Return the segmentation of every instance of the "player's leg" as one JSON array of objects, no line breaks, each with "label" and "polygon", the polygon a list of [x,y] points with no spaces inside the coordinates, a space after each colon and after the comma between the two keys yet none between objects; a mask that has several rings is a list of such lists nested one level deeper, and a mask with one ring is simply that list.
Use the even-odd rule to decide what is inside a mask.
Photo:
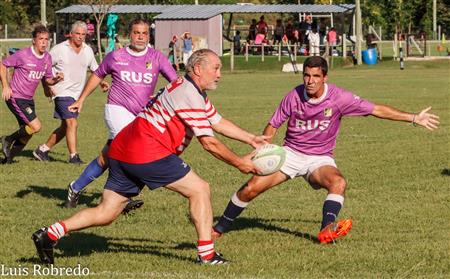
[{"label": "player's leg", "polygon": [[208,183],[199,177],[196,173],[191,170],[191,171],[182,178],[166,186],[166,188],[179,193],[188,199],[191,219],[196,229],[198,237],[197,247],[198,253],[197,262],[201,264],[223,264],[227,262],[221,255],[215,252],[214,245],[211,234],[212,220],[213,216],[211,203],[210,188]]},{"label": "player's leg", "polygon": [[242,212],[246,208],[250,201],[262,193],[271,188],[289,179],[287,175],[280,171],[275,173],[267,176],[254,176],[247,182],[236,192],[232,196],[224,212],[218,222],[214,227],[213,237],[218,237],[229,230],[233,222]]},{"label": "player's leg", "polygon": [[77,129],[78,123],[76,118],[70,118],[65,120],[67,126],[66,135],[66,139],[67,145],[69,152],[69,163],[78,164],[83,164],[84,162],[80,159],[78,154],[77,151]]},{"label": "player's leg", "polygon": [[33,134],[39,132],[41,128],[41,124],[35,112],[34,100],[21,99],[17,98],[10,98],[6,103],[9,109],[13,114],[16,118],[19,125],[19,129],[9,135],[1,137],[2,147],[2,151],[5,157],[2,163],[12,163],[13,158],[23,149],[31,138]]},{"label": "player's leg", "polygon": [[84,189],[92,182],[103,174],[106,170],[108,166],[107,157],[109,146],[113,139],[122,129],[124,127],[134,120],[135,116],[125,108],[120,106],[106,104],[104,112],[104,117],[106,125],[109,131],[109,138],[101,153],[98,157],[91,161],[76,180],[71,182],[68,187],[68,194],[66,202],[66,207],[76,207],[80,193]]},{"label": "player's leg", "polygon": [[57,222],[51,226],[42,228],[35,232],[32,236],[34,242],[40,259],[45,263],[53,264],[54,260],[53,255],[53,248],[56,244],[58,240],[69,232],[84,229],[89,227],[109,225],[111,223],[120,215],[128,200],[129,199],[111,190],[105,189],[103,193],[102,200],[101,202],[97,207],[84,209],[65,220]]},{"label": "player's leg", "polygon": [[328,243],[333,241],[337,238],[346,235],[350,230],[352,226],[352,222],[350,219],[337,222],[336,220],[344,202],[344,196],[346,187],[346,183],[345,179],[337,167],[329,165],[325,165],[314,170],[308,178],[311,185],[318,186],[327,190],[328,194],[324,202],[322,211],[323,215],[322,219],[321,228],[318,238],[321,243]]},{"label": "player's leg", "polygon": [[60,126],[54,130],[47,140],[46,143],[39,145],[33,152],[34,157],[38,160],[41,161],[48,161],[50,160],[48,156],[49,151],[59,142],[65,137],[66,131],[66,124],[64,120],[62,120]]},{"label": "player's leg", "polygon": [[98,157],[91,161],[76,180],[71,182],[68,186],[68,193],[67,198],[65,203],[65,207],[69,208],[73,208],[77,206],[78,200],[81,193],[89,184],[99,177],[105,172],[108,167],[107,153],[109,148],[107,143]]}]

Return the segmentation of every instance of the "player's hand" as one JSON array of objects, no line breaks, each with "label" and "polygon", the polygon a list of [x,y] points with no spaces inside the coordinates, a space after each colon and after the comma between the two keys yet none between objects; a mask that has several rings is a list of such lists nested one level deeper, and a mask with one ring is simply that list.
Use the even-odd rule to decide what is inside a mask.
[{"label": "player's hand", "polygon": [[43,86],[44,90],[44,93],[46,97],[51,98],[55,96],[55,93],[53,88],[49,86]]},{"label": "player's hand", "polygon": [[261,135],[257,136],[255,135],[249,144],[253,147],[256,148],[257,148],[263,145],[268,144],[269,144],[269,141],[267,141],[271,138],[269,136]]},{"label": "player's hand", "polygon": [[3,87],[2,93],[2,97],[4,101],[5,101],[9,100],[12,96],[13,94],[12,90],[8,85],[7,87]]},{"label": "player's hand", "polygon": [[439,116],[427,112],[432,109],[429,107],[420,112],[419,114],[415,116],[414,121],[414,123],[422,126],[426,128],[431,131],[437,129],[440,123],[439,120]]},{"label": "player's hand", "polygon": [[57,72],[54,78],[54,82],[57,83],[62,80],[64,80],[64,73],[62,72]]},{"label": "player's hand", "polygon": [[255,151],[252,152],[242,157],[241,158],[241,162],[237,167],[241,172],[246,174],[251,173],[257,174],[259,171],[254,165],[251,159],[255,154]]},{"label": "player's hand", "polygon": [[100,84],[101,90],[104,92],[108,92],[110,87],[109,83],[105,81],[102,81]]},{"label": "player's hand", "polygon": [[69,106],[68,105],[68,110],[71,112],[76,112],[80,113],[83,105],[83,102],[79,101],[81,100],[77,100],[76,102]]}]

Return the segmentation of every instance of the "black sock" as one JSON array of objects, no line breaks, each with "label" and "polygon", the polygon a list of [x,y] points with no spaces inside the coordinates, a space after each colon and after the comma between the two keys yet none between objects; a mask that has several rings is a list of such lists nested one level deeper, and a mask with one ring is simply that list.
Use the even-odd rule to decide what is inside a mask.
[{"label": "black sock", "polygon": [[24,125],[22,126],[20,126],[20,128],[18,130],[7,136],[4,138],[9,142],[13,142],[21,138],[25,138],[30,135],[26,130],[26,126]]},{"label": "black sock", "polygon": [[225,210],[218,223],[214,226],[214,230],[220,233],[224,233],[228,231],[232,224],[235,218],[237,218],[242,212],[246,207],[248,204],[248,202],[244,202],[242,201],[238,198],[236,193],[234,193],[227,206]]},{"label": "black sock", "polygon": [[329,224],[335,222],[343,204],[344,198],[343,196],[336,194],[328,194],[328,195],[323,205],[323,217],[321,226],[321,230]]},{"label": "black sock", "polygon": [[22,151],[30,139],[31,139],[32,135],[28,135],[27,133],[27,135],[22,137],[15,141],[14,142],[11,148],[9,160],[12,161],[12,159]]}]

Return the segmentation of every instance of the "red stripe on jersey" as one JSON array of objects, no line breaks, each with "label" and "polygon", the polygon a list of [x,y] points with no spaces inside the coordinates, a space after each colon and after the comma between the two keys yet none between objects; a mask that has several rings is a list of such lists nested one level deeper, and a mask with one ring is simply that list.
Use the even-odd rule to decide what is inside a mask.
[{"label": "red stripe on jersey", "polygon": [[190,125],[191,128],[204,129],[211,129],[211,126],[207,125],[209,126],[200,126]]},{"label": "red stripe on jersey", "polygon": [[180,110],[176,110],[174,111],[178,113],[187,112],[205,112],[205,109],[178,109]]},{"label": "red stripe on jersey", "polygon": [[213,110],[214,108],[211,104],[211,107],[205,111],[207,112],[207,113]]},{"label": "red stripe on jersey", "polygon": [[208,118],[200,117],[199,118],[193,117],[189,117],[187,118],[183,118],[184,120],[189,121],[194,120],[199,121],[208,120]]}]

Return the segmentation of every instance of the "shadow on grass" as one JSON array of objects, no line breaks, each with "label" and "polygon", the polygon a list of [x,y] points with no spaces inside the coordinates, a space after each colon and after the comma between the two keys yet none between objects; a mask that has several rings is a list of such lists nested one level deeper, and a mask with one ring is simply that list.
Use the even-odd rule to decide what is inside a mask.
[{"label": "shadow on grass", "polygon": [[[283,219],[274,219],[252,218],[240,217],[235,220],[232,227],[230,231],[237,230],[235,231],[244,230],[250,228],[256,228],[269,231],[278,232],[289,234],[309,240],[316,243],[319,243],[318,238],[308,233],[300,232],[285,228],[272,224],[272,222],[284,222],[289,221],[291,222],[295,220]],[[316,221],[302,220],[297,220],[296,223],[307,222],[312,222],[316,223]],[[219,218],[215,217],[215,221],[218,221]]]},{"label": "shadow on grass", "polygon": [[[149,254],[170,259],[175,259],[180,261],[193,262],[195,258],[181,256],[175,253],[163,252],[172,249],[177,249],[179,248],[173,247],[162,241],[142,238],[143,239],[127,238],[108,238],[91,233],[75,232],[60,240],[55,249],[55,262],[57,262],[59,257],[74,257],[87,256],[94,253],[119,253],[142,254]],[[21,258],[16,261],[20,263],[40,263],[37,255],[29,258]],[[131,244],[126,242],[136,242]],[[191,249],[195,248],[195,245],[191,247]]]},{"label": "shadow on grass", "polygon": [[[33,151],[35,150],[24,150],[18,154],[17,157],[25,157],[30,159],[31,160],[35,160],[33,161],[39,162],[35,157],[34,158]],[[68,163],[66,160],[56,159],[50,155],[49,156],[50,162],[57,162]],[[48,162],[40,162],[40,163],[44,164]],[[59,154],[61,153],[56,153]]]},{"label": "shadow on grass", "polygon": [[444,169],[441,171],[441,175],[446,176],[450,176],[450,169],[446,168],[448,169]]},{"label": "shadow on grass", "polygon": [[[15,197],[19,198],[23,198],[27,195],[31,193],[38,194],[44,198],[55,199],[62,201],[59,205],[64,207],[64,202],[67,197],[67,190],[65,189],[50,188],[45,186],[29,185],[25,189],[21,190],[16,193]],[[87,196],[82,193],[79,199],[79,204],[86,204],[89,208],[98,204],[93,202],[101,197],[101,193],[95,193],[90,196]]]}]

